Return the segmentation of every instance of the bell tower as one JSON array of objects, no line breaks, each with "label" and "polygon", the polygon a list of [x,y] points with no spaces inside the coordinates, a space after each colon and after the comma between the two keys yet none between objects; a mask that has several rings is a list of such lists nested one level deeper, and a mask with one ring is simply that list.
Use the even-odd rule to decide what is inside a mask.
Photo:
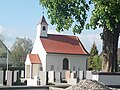
[{"label": "bell tower", "polygon": [[45,19],[44,15],[43,15],[40,21],[37,25],[37,37],[47,37],[48,28],[48,24]]}]

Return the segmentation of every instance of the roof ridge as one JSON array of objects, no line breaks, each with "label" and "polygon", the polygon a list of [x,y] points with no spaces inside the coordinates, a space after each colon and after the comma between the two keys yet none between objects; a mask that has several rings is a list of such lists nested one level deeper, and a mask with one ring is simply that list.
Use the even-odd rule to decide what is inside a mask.
[{"label": "roof ridge", "polygon": [[61,34],[47,34],[50,35],[54,35],[65,36],[76,37],[78,36],[73,35],[75,36],[71,35],[67,35],[63,34],[65,35]]}]

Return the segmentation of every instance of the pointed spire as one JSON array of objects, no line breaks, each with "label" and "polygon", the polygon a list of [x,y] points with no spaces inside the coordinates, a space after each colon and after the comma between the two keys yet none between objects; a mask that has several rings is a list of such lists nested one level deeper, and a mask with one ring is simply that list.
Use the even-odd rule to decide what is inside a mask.
[{"label": "pointed spire", "polygon": [[43,24],[43,23],[47,25],[48,25],[47,21],[45,19],[44,15],[43,15],[39,23],[37,24]]},{"label": "pointed spire", "polygon": [[40,37],[47,37],[48,25],[48,24],[45,19],[44,14],[41,19],[37,25],[37,36]]}]

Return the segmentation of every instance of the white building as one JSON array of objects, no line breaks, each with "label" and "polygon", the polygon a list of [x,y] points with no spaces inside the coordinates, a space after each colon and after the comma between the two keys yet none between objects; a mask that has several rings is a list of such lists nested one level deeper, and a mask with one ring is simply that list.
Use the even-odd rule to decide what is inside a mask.
[{"label": "white building", "polygon": [[25,77],[28,78],[34,78],[34,76],[37,76],[39,71],[42,71],[42,67],[40,58],[39,58],[38,54],[28,54],[26,59],[25,66],[25,70],[26,72]]},{"label": "white building", "polygon": [[[37,60],[37,63],[35,59],[32,62],[33,63],[35,62],[38,64],[42,64],[38,67],[36,64],[36,66],[40,71],[41,69],[41,65],[43,71],[61,71],[68,70],[73,71],[86,70],[87,62],[87,58],[89,54],[88,53],[82,44],[78,37],[74,36],[62,35],[50,34],[46,33],[48,32],[48,25],[44,17],[43,15],[42,18],[40,22],[38,23],[37,27],[37,31],[36,40],[35,40],[33,48],[31,53],[33,57],[39,56],[39,59],[40,61]],[[32,65],[31,65],[31,61],[29,57],[30,53],[27,57],[25,64],[26,68],[25,70],[26,74],[30,74],[31,75],[30,73],[36,73],[32,70],[34,69]],[[29,63],[30,67],[27,66]]]}]

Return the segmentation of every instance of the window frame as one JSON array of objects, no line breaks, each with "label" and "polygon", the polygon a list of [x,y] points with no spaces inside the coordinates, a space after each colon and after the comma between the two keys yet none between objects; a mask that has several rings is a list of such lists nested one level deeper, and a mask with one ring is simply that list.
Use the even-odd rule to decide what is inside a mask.
[{"label": "window frame", "polygon": [[64,58],[63,61],[63,70],[69,70],[69,60],[66,58]]}]

